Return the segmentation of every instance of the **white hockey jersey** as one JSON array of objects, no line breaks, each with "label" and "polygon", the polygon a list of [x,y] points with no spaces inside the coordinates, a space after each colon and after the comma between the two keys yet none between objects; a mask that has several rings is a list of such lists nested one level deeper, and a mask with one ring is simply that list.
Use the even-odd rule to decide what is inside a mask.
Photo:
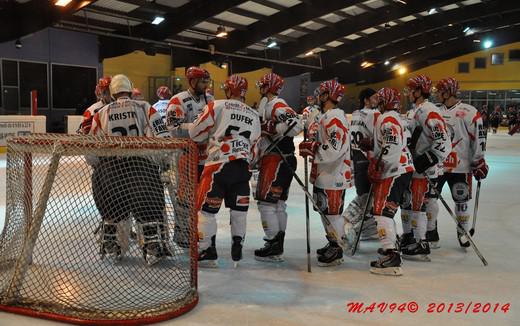
[{"label": "white hockey jersey", "polygon": [[[270,138],[275,141],[283,135],[288,129],[290,125],[295,124],[287,134],[284,139],[279,142],[277,146],[284,154],[293,154],[295,150],[293,141],[293,137],[299,134],[303,129],[303,124],[300,118],[293,109],[289,107],[283,99],[275,96],[271,101],[261,101],[261,108],[259,105],[259,113],[261,121],[266,121],[271,120],[276,122],[276,134]],[[263,152],[271,143],[267,137],[262,137],[259,143],[259,148],[263,156]],[[278,153],[275,149],[272,153]]]},{"label": "white hockey jersey", "polygon": [[258,112],[240,101],[234,100],[217,100],[208,104],[203,110],[202,114],[193,122],[189,128],[189,134],[192,139],[197,142],[208,143],[208,157],[205,164],[209,165],[226,162],[239,159],[245,159],[250,163],[254,158],[256,149],[256,145],[261,133],[260,122]]},{"label": "white hockey jersey", "polygon": [[323,189],[336,190],[346,189],[352,186],[351,179],[352,179],[350,163],[350,151],[348,127],[348,121],[342,109],[335,108],[323,114],[319,121],[316,136],[316,141],[320,142],[314,157],[310,180],[315,186]]},{"label": "white hockey jersey", "polygon": [[377,161],[382,150],[381,162],[383,163],[382,178],[387,178],[397,176],[414,171],[411,155],[406,145],[405,130],[404,124],[398,112],[392,110],[381,114],[377,119],[374,130],[374,148],[373,157]]},{"label": "white hockey jersey", "polygon": [[312,105],[304,108],[302,112],[302,121],[304,125],[304,128],[309,129],[310,124],[311,124],[316,121],[319,121],[320,115],[321,117],[321,112],[319,106],[317,105]]},{"label": "white hockey jersey", "polygon": [[110,136],[128,136],[167,137],[169,134],[160,115],[155,110],[148,102],[133,100],[128,97],[122,97],[105,106],[96,113],[93,120],[92,128],[89,133],[93,135]]},{"label": "white hockey jersey", "polygon": [[198,96],[193,95],[187,90],[174,95],[170,100],[167,107],[166,116],[166,125],[172,136],[184,138],[189,138],[188,130],[189,126],[185,126],[181,129],[181,124],[188,124],[193,122],[202,111],[205,106],[214,100],[213,96],[209,94],[205,94]]},{"label": "white hockey jersey", "polygon": [[365,108],[353,112],[352,117],[350,124],[350,146],[351,150],[361,151],[360,144],[361,140],[365,138],[372,139],[374,138],[374,127],[378,117],[379,117],[380,113],[377,109]]},{"label": "white hockey jersey", "polygon": [[160,114],[163,119],[166,125],[166,115],[168,106],[170,102],[169,98],[164,100],[160,100],[156,102],[153,106],[156,111]]},{"label": "white hockey jersey", "polygon": [[450,108],[441,111],[446,122],[451,136],[452,149],[444,163],[444,172],[453,173],[469,173],[471,170],[471,163],[472,163],[484,158],[486,147],[486,131],[483,126],[482,120],[479,112],[473,106],[459,101],[459,102]]},{"label": "white hockey jersey", "polygon": [[92,105],[84,111],[83,115],[83,119],[76,133],[88,135],[91,129],[94,116],[99,110],[105,106],[104,102],[100,100]]},{"label": "white hockey jersey", "polygon": [[[443,162],[447,157],[451,151],[451,142],[445,121],[442,117],[439,108],[427,100],[417,106],[417,107],[414,111],[413,117],[409,122],[409,127],[412,137],[416,128],[421,128],[422,130],[417,139],[411,139],[413,150],[412,156],[417,157],[428,151],[434,154],[437,158],[439,162]],[[438,165],[431,167],[425,172],[431,177],[434,178],[438,176],[439,170]]]}]

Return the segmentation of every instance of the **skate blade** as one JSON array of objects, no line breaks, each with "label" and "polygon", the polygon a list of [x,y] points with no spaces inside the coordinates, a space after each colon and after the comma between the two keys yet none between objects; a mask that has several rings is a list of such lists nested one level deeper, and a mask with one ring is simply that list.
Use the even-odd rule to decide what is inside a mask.
[{"label": "skate blade", "polygon": [[203,260],[205,261],[200,261],[198,262],[198,266],[201,268],[218,268],[218,265],[217,260]]},{"label": "skate blade", "polygon": [[379,275],[392,276],[402,276],[403,274],[402,268],[400,267],[395,267],[379,268],[375,268],[371,267],[370,270],[371,273]]},{"label": "skate blade", "polygon": [[414,261],[430,262],[431,260],[429,256],[427,255],[410,255],[402,254],[402,257],[407,260]]},{"label": "skate blade", "polygon": [[344,259],[342,257],[341,259],[337,259],[329,263],[320,262],[318,261],[317,265],[321,267],[330,267],[340,265],[344,262]]},{"label": "skate blade", "polygon": [[271,256],[265,257],[255,256],[255,260],[265,262],[273,262],[277,263],[278,262],[282,262],[284,261],[283,256],[279,255],[274,255],[276,256]]},{"label": "skate blade", "polygon": [[430,249],[437,249],[441,248],[440,244],[437,240],[436,242],[429,242]]}]

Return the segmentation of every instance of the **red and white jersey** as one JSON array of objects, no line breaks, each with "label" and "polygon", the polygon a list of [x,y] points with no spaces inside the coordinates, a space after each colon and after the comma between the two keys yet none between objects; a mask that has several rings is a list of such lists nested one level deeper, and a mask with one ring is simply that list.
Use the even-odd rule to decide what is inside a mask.
[{"label": "red and white jersey", "polygon": [[311,183],[320,188],[330,190],[340,190],[352,187],[351,181],[350,152],[348,122],[343,110],[335,108],[324,113],[319,121],[316,136],[316,140],[320,143],[314,156],[311,177]]},{"label": "red and white jersey", "polygon": [[[428,151],[436,156],[439,162],[443,162],[447,157],[451,151],[451,139],[445,121],[439,108],[427,100],[417,106],[417,107],[410,123],[410,132],[413,134],[416,128],[421,128],[422,131],[417,139],[411,140],[416,143],[414,145],[415,152],[411,154],[414,157],[418,157]],[[437,166],[435,166],[428,169],[426,172],[430,177],[437,177],[439,170]]]},{"label": "red and white jersey", "polygon": [[[271,101],[261,101],[261,108],[259,105],[259,113],[261,121],[267,121],[271,120],[276,122],[276,135],[271,137],[274,142],[283,135],[288,130],[289,126],[295,123],[294,127],[288,132],[284,139],[279,142],[277,146],[284,154],[293,154],[295,150],[293,141],[293,137],[299,134],[303,129],[303,124],[300,118],[293,109],[289,107],[283,99],[275,96]],[[267,138],[262,137],[259,144],[259,148],[262,152],[269,146],[270,142]],[[278,153],[275,149],[272,153]]]},{"label": "red and white jersey", "polygon": [[304,128],[309,129],[309,125],[313,123],[314,122],[318,121],[321,116],[321,112],[319,106],[315,105],[311,105],[304,108],[302,112],[302,119],[304,126]]},{"label": "red and white jersey", "polygon": [[357,110],[353,112],[352,117],[350,124],[350,142],[351,150],[356,150],[361,151],[359,145],[362,139],[366,138],[373,139],[374,137],[374,127],[378,117],[379,117],[380,113],[378,110],[364,107],[363,109]]},{"label": "red and white jersey", "polygon": [[205,165],[211,165],[240,159],[244,159],[250,163],[254,158],[256,149],[256,145],[261,133],[260,122],[258,112],[240,101],[231,99],[229,100],[217,100],[210,103],[204,108],[202,114],[189,126],[189,135],[195,142],[208,143],[208,156]]},{"label": "red and white jersey", "polygon": [[398,112],[391,110],[380,115],[377,119],[374,131],[374,149],[373,158],[377,160],[382,150],[383,152],[381,159],[383,165],[382,178],[387,178],[397,176],[414,171],[411,155],[406,145],[405,130],[404,124]]},{"label": "red and white jersey", "polygon": [[187,90],[174,95],[170,100],[167,107],[166,116],[166,125],[172,136],[184,138],[189,138],[188,130],[188,126],[180,128],[182,124],[188,124],[193,122],[202,111],[205,106],[214,100],[213,96],[209,94],[203,94],[199,96],[193,95]]},{"label": "red and white jersey", "polygon": [[473,106],[459,101],[459,102],[450,108],[442,110],[442,115],[448,127],[451,137],[452,150],[444,162],[444,171],[450,173],[467,173],[471,171],[471,163],[484,158],[486,146],[486,131],[483,126],[482,120],[479,112]]},{"label": "red and white jersey", "polygon": [[98,111],[106,105],[103,101],[100,100],[92,105],[84,111],[83,115],[83,119],[81,123],[77,132],[77,133],[82,134],[89,134],[89,133],[91,129],[94,116]]},{"label": "red and white jersey", "polygon": [[160,114],[163,119],[166,125],[166,116],[167,110],[170,100],[168,99],[163,99],[165,100],[160,100],[156,102],[153,106],[156,111]]},{"label": "red and white jersey", "polygon": [[169,134],[160,115],[155,110],[148,102],[133,100],[128,97],[122,97],[105,106],[96,113],[93,120],[92,128],[90,131],[90,135],[109,136],[128,136],[167,137]]}]

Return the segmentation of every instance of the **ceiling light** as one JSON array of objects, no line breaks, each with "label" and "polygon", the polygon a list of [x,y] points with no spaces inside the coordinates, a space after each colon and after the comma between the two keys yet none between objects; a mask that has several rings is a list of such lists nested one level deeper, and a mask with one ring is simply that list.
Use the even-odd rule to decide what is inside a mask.
[{"label": "ceiling light", "polygon": [[396,2],[406,5],[407,4],[406,1],[402,0],[393,0]]},{"label": "ceiling light", "polygon": [[314,54],[314,51],[311,50],[306,53],[305,52],[305,56],[310,56]]},{"label": "ceiling light", "polygon": [[59,0],[55,2],[55,5],[58,6],[64,7],[68,5],[68,4],[73,1],[71,0]]},{"label": "ceiling light", "polygon": [[389,60],[385,60],[384,65],[387,66],[391,63],[390,62]]},{"label": "ceiling light", "polygon": [[164,17],[156,16],[152,22],[153,25],[158,25],[164,21],[165,19]]},{"label": "ceiling light", "polygon": [[467,33],[470,29],[470,27],[465,27],[463,31],[463,33]]},{"label": "ceiling light", "polygon": [[475,43],[479,43],[482,41],[479,39],[474,39],[473,42]]},{"label": "ceiling light", "polygon": [[466,33],[465,31],[465,35],[468,36],[474,34],[474,31],[470,28]]},{"label": "ceiling light", "polygon": [[448,26],[451,27],[454,25],[451,23],[449,23]]},{"label": "ceiling light", "polygon": [[393,65],[392,70],[396,70],[400,68],[400,65],[398,64],[394,64],[394,67]]},{"label": "ceiling light", "polygon": [[401,67],[398,69],[398,73],[401,75],[404,75],[407,71],[406,67]]},{"label": "ceiling light", "polygon": [[361,63],[361,67],[363,68],[367,68],[370,67],[374,65],[374,63],[366,61],[364,61]]},{"label": "ceiling light", "polygon": [[228,64],[224,62],[225,63],[220,64],[220,68],[225,69],[229,68],[228,67]]},{"label": "ceiling light", "polygon": [[436,8],[431,8],[430,10],[429,8],[428,14],[431,15],[437,13],[437,12]]},{"label": "ceiling light", "polygon": [[277,46],[277,43],[275,39],[273,38],[269,38],[266,46],[268,48],[272,48]]},{"label": "ceiling light", "polygon": [[227,37],[228,34],[224,26],[220,26],[217,28],[216,37],[223,38]]},{"label": "ceiling light", "polygon": [[486,49],[488,49],[493,46],[493,41],[488,39],[489,40],[485,40],[483,43],[483,47]]}]

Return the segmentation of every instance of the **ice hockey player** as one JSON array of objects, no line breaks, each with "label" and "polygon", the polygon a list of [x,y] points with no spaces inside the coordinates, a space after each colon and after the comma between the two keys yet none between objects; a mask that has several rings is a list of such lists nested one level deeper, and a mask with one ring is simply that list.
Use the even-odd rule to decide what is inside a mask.
[{"label": "ice hockey player", "polygon": [[[438,177],[437,189],[440,193],[446,181],[450,188],[455,205],[455,214],[460,225],[467,231],[469,227],[469,218],[468,203],[471,198],[472,175],[477,180],[485,179],[489,169],[485,161],[486,135],[479,112],[472,106],[461,101],[457,96],[460,84],[453,78],[446,78],[439,81],[436,86],[438,100],[447,108],[442,113],[451,135],[452,149],[444,163],[444,174]],[[436,199],[428,208],[432,218],[436,222],[439,208]],[[469,242],[461,231],[457,229],[457,234],[460,246],[464,248],[470,246]]]},{"label": "ice hockey player", "polygon": [[111,98],[109,86],[110,86],[111,78],[110,76],[99,79],[95,89],[95,94],[98,101],[88,108],[87,108],[83,114],[83,119],[81,123],[77,132],[85,135],[89,134],[91,128],[94,115],[103,107],[107,104],[111,102]]},{"label": "ice hockey player", "polygon": [[[210,79],[210,75],[208,71],[200,67],[194,66],[186,69],[186,78],[188,82],[188,89],[173,96],[170,100],[167,108],[166,119],[166,125],[172,137],[189,138],[188,128],[202,111],[204,107],[215,99],[205,91],[209,88]],[[175,209],[174,241],[182,247],[188,248],[188,232],[189,228],[185,219],[179,219],[180,216],[189,216],[185,209],[190,206],[180,200]],[[199,152],[198,159],[198,176],[200,177],[204,168],[204,164],[207,157],[207,143],[199,142],[198,145]],[[181,157],[180,166],[184,165],[184,161]]]},{"label": "ice hockey player", "polygon": [[348,122],[344,111],[336,106],[344,94],[344,87],[334,79],[320,83],[318,101],[323,112],[318,124],[318,129],[313,138],[299,144],[299,152],[301,156],[312,158],[312,169],[310,181],[313,185],[313,196],[321,212],[328,220],[323,222],[328,244],[324,247],[317,250],[318,256],[318,265],[324,267],[338,265],[343,262],[343,251],[340,244],[344,239],[345,232],[344,225],[344,220],[341,215],[343,209],[345,190],[351,186],[350,151],[348,127]]},{"label": "ice hockey player", "polygon": [[303,109],[302,114],[302,119],[304,126],[304,128],[308,129],[310,123],[315,120],[316,115],[318,115],[321,113],[320,108],[318,104],[316,104],[316,100],[315,96],[307,96],[306,103],[307,101],[307,106]]},{"label": "ice hockey player", "polygon": [[[117,259],[121,258],[121,247],[116,234],[118,223],[128,218],[131,213],[142,228],[143,242],[143,255],[147,263],[151,265],[170,254],[166,241],[167,235],[167,226],[164,222],[163,212],[165,207],[163,186],[160,177],[158,164],[141,157],[113,157],[100,158],[94,171],[93,179],[105,180],[101,183],[93,183],[94,199],[102,217],[101,240],[100,254],[111,256]],[[112,78],[110,85],[110,92],[115,101],[105,106],[95,114],[90,134],[104,136],[117,136],[164,137],[168,136],[168,132],[159,114],[147,102],[131,100],[132,85],[129,79],[123,75],[117,75]]]},{"label": "ice hockey player", "polygon": [[[263,98],[260,102],[259,113],[262,124],[262,137],[259,143],[259,149],[261,154],[257,187],[255,194],[258,201],[258,206],[265,235],[265,247],[254,251],[255,259],[263,261],[283,261],[282,255],[284,250],[283,246],[287,222],[286,202],[293,175],[291,170],[296,170],[296,159],[294,155],[295,149],[293,141],[293,137],[299,134],[303,128],[301,120],[293,109],[289,107],[283,99],[278,97],[284,82],[280,76],[274,73],[268,73],[259,80],[257,85]],[[277,143],[277,149],[268,147],[273,141]],[[285,164],[281,155],[285,157],[289,164]]]},{"label": "ice hockey player", "polygon": [[377,223],[378,233],[382,246],[377,252],[382,256],[377,260],[370,263],[370,273],[398,276],[402,274],[400,254],[396,246],[397,237],[395,223],[393,219],[398,208],[404,202],[404,194],[410,183],[413,171],[412,161],[407,158],[406,141],[404,137],[404,127],[399,114],[400,104],[400,93],[394,88],[383,88],[378,91],[379,106],[382,114],[378,117],[374,130],[374,151],[368,153],[369,162],[368,174],[373,186],[373,204],[372,213]]},{"label": "ice hockey player", "polygon": [[249,196],[250,192],[249,181],[251,175],[250,166],[261,131],[259,116],[257,111],[249,107],[243,102],[248,86],[247,80],[237,75],[231,75],[225,82],[223,87],[227,100],[217,100],[208,104],[200,115],[189,128],[189,135],[196,142],[209,142],[208,151],[209,155],[206,161],[197,192],[197,206],[200,210],[198,220],[199,242],[199,254],[198,258],[200,266],[216,267],[217,255],[215,241],[217,230],[216,216],[223,201],[230,210],[230,216],[232,243],[231,253],[233,261],[237,262],[242,259],[242,246],[246,232],[246,217],[249,205]]},{"label": "ice hockey player", "polygon": [[345,220],[346,238],[348,246],[353,246],[363,218],[366,218],[361,235],[361,239],[365,240],[374,239],[378,239],[376,223],[373,216],[363,217],[363,213],[369,193],[370,183],[368,176],[368,170],[369,162],[367,156],[366,151],[373,148],[374,130],[375,123],[380,113],[377,108],[378,106],[378,96],[374,89],[367,88],[362,90],[359,94],[360,109],[353,112],[349,130],[350,134],[350,153],[352,162],[354,181],[357,196],[351,201],[345,210],[343,216]]},{"label": "ice hockey player", "polygon": [[[205,106],[215,99],[205,91],[209,88],[210,76],[208,70],[195,66],[186,69],[186,78],[188,82],[188,89],[173,96],[169,102],[167,109],[166,120],[166,125],[172,136],[184,138],[189,138],[188,130],[189,126],[197,117]],[[204,163],[207,156],[207,144],[199,143],[199,158],[198,167],[200,176],[204,167]]]},{"label": "ice hockey player", "polygon": [[426,175],[434,185],[440,170],[439,163],[444,161],[451,151],[451,142],[446,124],[438,107],[428,101],[432,88],[432,81],[428,76],[418,75],[409,79],[406,84],[405,93],[414,105],[413,115],[407,124],[411,134],[411,139],[408,147],[412,155],[415,171],[412,177],[409,192],[411,196],[408,207],[404,208],[411,218],[411,222],[407,226],[403,217],[403,235],[401,241],[401,251],[404,258],[429,261],[430,247],[428,241],[435,243],[438,239],[436,225],[430,223],[430,238],[427,239],[428,222],[426,210],[430,198],[436,198],[434,189],[430,189],[430,184]]},{"label": "ice hockey player", "polygon": [[169,102],[172,96],[170,89],[166,86],[161,86],[157,89],[156,94],[159,99],[153,106],[156,111],[162,116],[164,122],[166,123],[166,116],[167,108],[169,104]]}]

